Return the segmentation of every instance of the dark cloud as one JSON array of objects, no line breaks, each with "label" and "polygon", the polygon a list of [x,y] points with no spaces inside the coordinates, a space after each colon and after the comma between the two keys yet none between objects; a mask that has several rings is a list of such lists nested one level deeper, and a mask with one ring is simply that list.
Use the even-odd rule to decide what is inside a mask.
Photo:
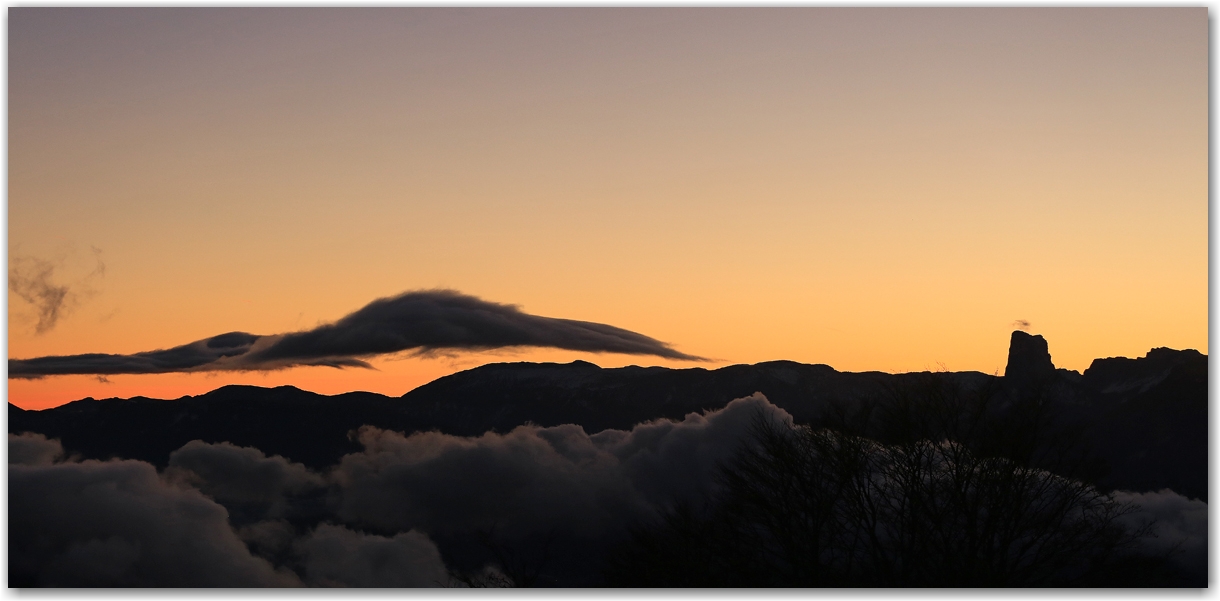
[{"label": "dark cloud", "polygon": [[54,375],[81,374],[100,375],[239,370],[271,370],[294,366],[369,367],[363,359],[379,355],[407,351],[424,354],[444,350],[472,351],[512,347],[548,347],[579,351],[650,355],[673,359],[700,361],[700,357],[684,354],[650,337],[604,324],[536,316],[524,313],[514,306],[489,302],[453,291],[440,290],[411,292],[376,300],[336,322],[303,332],[266,336],[232,332],[168,349],[124,355],[110,354],[90,354],[9,360],[9,377],[32,378]]},{"label": "dark cloud", "polygon": [[196,440],[171,453],[165,475],[169,480],[193,486],[232,511],[239,508],[256,514],[260,519],[282,517],[287,513],[289,499],[316,489],[324,488],[326,484],[323,477],[310,471],[302,464],[291,462],[279,455],[268,457],[256,448],[239,447],[227,442],[211,444]]},{"label": "dark cloud", "polygon": [[[141,461],[56,461],[63,455],[59,442],[37,435],[10,436],[11,461],[9,470],[10,572],[22,586],[286,586],[304,583],[317,586],[432,586],[452,583],[432,533],[448,535],[495,527],[505,545],[518,550],[541,535],[558,533],[570,543],[560,551],[594,570],[607,542],[622,536],[633,521],[653,518],[672,498],[696,498],[714,484],[717,465],[735,450],[760,414],[785,421],[788,415],[757,394],[712,412],[642,424],[629,431],[609,430],[589,436],[578,426],[524,426],[504,434],[462,437],[430,432],[407,435],[365,427],[359,435],[365,451],[347,456],[324,476],[256,449],[194,441],[174,452],[164,473]],[[333,511],[299,530],[290,522],[301,517],[258,519],[236,528],[226,507],[253,504],[268,508],[299,503],[303,494],[327,487]],[[497,566],[480,562],[474,569],[497,571]],[[293,513],[296,507],[264,514]]]},{"label": "dark cloud", "polygon": [[1139,493],[1124,491],[1115,491],[1115,497],[1121,501],[1133,503],[1139,507],[1139,511],[1123,516],[1124,521],[1131,527],[1136,528],[1145,523],[1151,523],[1153,535],[1140,540],[1140,552],[1147,555],[1158,556],[1168,555],[1171,561],[1193,578],[1192,582],[1207,582],[1207,536],[1208,508],[1207,503],[1196,499],[1190,499],[1171,490],[1166,489],[1161,491]]},{"label": "dark cloud", "polygon": [[689,414],[681,422],[664,419],[638,425],[629,431],[609,430],[591,435],[575,424],[552,427],[522,426],[503,434],[490,432],[478,437],[459,437],[429,431],[408,435],[366,427],[358,435],[366,451],[345,456],[331,474],[337,486],[338,516],[345,522],[394,531],[415,528],[431,534],[452,534],[494,527],[506,541],[523,541],[542,533],[555,532],[590,541],[619,536],[632,521],[655,518],[657,510],[677,500],[696,500],[711,492],[719,464],[737,450],[757,418],[790,421],[789,415],[758,393],[706,414]]},{"label": "dark cloud", "polygon": [[[323,486],[323,478],[279,457],[267,457],[255,449],[192,442],[173,454],[170,468],[160,477],[152,465],[139,461],[58,461],[63,455],[61,443],[37,434],[9,435],[9,570],[11,586],[234,587],[302,585],[297,570],[314,586],[416,587],[444,585],[448,573],[435,544],[424,534],[412,530],[387,537],[362,533],[324,523],[298,537],[288,521],[265,520],[234,530],[224,507],[207,497],[229,501],[282,502],[290,493]],[[278,569],[272,562],[251,553],[250,548],[282,557]],[[191,486],[200,484],[207,496]]]},{"label": "dark cloud", "polygon": [[407,293],[374,301],[335,323],[304,332],[284,335],[268,347],[254,351],[252,360],[259,362],[317,360],[335,356],[345,357],[383,354],[409,350],[428,352],[447,349],[478,350],[518,346],[551,347],[579,351],[653,355],[674,359],[700,359],[679,352],[652,338],[616,327],[597,323],[535,316],[524,313],[514,306],[489,302],[453,291],[440,290]]},{"label": "dark cloud", "polygon": [[49,465],[63,458],[64,452],[62,445],[59,440],[53,439],[49,440],[41,433],[27,433],[17,434],[9,433],[8,438],[8,464],[13,465],[27,465],[32,466]]},{"label": "dark cloud", "polygon": [[693,413],[680,420],[662,419],[638,425],[628,430],[607,430],[593,434],[574,424],[546,427],[525,425],[504,433],[491,432],[469,438],[434,432],[400,433],[365,426],[356,434],[365,451],[347,455],[329,472],[332,519],[349,527],[386,536],[414,531],[428,534],[463,573],[486,576],[502,568],[519,572],[534,564],[547,572],[538,582],[562,585],[598,583],[602,553],[624,538],[631,524],[653,521],[675,501],[701,502],[715,491],[719,466],[741,446],[758,419],[790,423],[790,417],[758,393],[707,413]]},{"label": "dark cloud", "polygon": [[66,356],[53,356],[28,359],[9,359],[9,377],[33,378],[51,375],[82,374],[103,375],[128,374],[143,374],[234,369],[233,365],[224,361],[248,353],[253,344],[263,337],[239,332],[232,332],[169,349],[137,353],[129,355],[107,354],[86,354]]},{"label": "dark cloud", "polygon": [[[490,432],[478,437],[457,437],[430,431],[408,435],[365,427],[357,435],[366,450],[345,456],[332,472],[337,517],[344,523],[390,532],[412,529],[428,533],[448,554],[459,533],[494,529],[500,545],[511,550],[536,549],[548,534],[561,541],[557,555],[596,564],[599,551],[615,546],[632,524],[651,523],[667,508],[683,502],[695,508],[722,492],[719,468],[749,441],[752,429],[761,421],[791,425],[791,417],[758,394],[733,401],[721,410],[640,424],[628,430],[607,430],[590,435],[574,424],[552,427],[523,426],[506,433]],[[1174,551],[1173,560],[1188,575],[1206,566],[1206,505],[1164,490],[1160,493],[1114,493],[1119,502],[1135,501],[1143,510],[1126,518],[1135,526],[1144,519],[1155,519],[1155,538],[1140,539],[1141,552],[1150,556]],[[966,454],[958,443],[925,441],[916,455],[933,465],[934,486],[952,486],[956,460]],[[1034,471],[1027,474],[1045,483],[1034,505],[1055,506],[1057,490],[1075,491],[1071,481],[1047,472]],[[896,479],[891,465],[870,476],[869,485],[883,498],[896,499],[905,483]],[[579,574],[576,560],[566,567],[552,554],[553,573],[578,574],[576,582],[596,582],[596,575]],[[899,458],[891,448],[872,442],[878,462]]]},{"label": "dark cloud", "polygon": [[34,307],[37,313],[36,334],[43,334],[54,328],[60,319],[66,315],[82,297],[91,294],[90,281],[105,274],[105,266],[101,258],[101,250],[92,246],[92,252],[96,265],[91,272],[70,285],[57,283],[56,272],[63,270],[64,262],[48,260],[35,257],[15,255],[10,258],[8,286],[10,291]]},{"label": "dark cloud", "polygon": [[[408,434],[365,427],[355,434],[365,450],[347,455],[324,474],[253,448],[193,441],[173,453],[163,474],[143,461],[65,461],[60,443],[36,434],[10,435],[10,571],[19,581],[51,585],[191,586],[195,585],[428,586],[453,582],[446,561],[460,562],[464,573],[497,573],[504,567],[494,555],[471,553],[471,533],[491,532],[503,555],[535,557],[553,541],[542,582],[576,585],[598,583],[602,553],[624,539],[632,524],[651,523],[677,502],[700,503],[721,493],[720,467],[746,444],[759,421],[791,425],[791,417],[758,393],[717,410],[590,434],[577,425],[519,427],[509,432],[466,437],[430,432]],[[1188,572],[1206,575],[1206,504],[1166,491],[1138,494],[1119,491],[1117,500],[1139,504],[1142,511],[1123,518],[1135,526],[1154,518],[1157,537],[1141,540],[1143,554],[1174,553],[1173,560]],[[942,452],[928,453],[937,463],[952,463]],[[882,474],[871,485],[890,486]]]},{"label": "dark cloud", "polygon": [[245,542],[256,555],[267,558],[283,557],[289,550],[296,537],[296,530],[288,520],[278,519],[258,521],[235,527],[235,531],[239,538]]},{"label": "dark cloud", "polygon": [[230,526],[226,510],[194,489],[174,486],[161,479],[152,465],[138,461],[88,461],[35,465],[8,465],[9,566],[10,586],[226,586],[231,587],[300,585],[292,571],[274,569],[268,561],[252,555]]},{"label": "dark cloud", "polygon": [[437,547],[425,534],[412,530],[389,537],[357,532],[334,524],[321,524],[307,536],[297,540],[293,548],[301,560],[304,579],[309,586],[377,587],[432,587],[444,585],[447,581],[447,570]]},{"label": "dark cloud", "polygon": [[1019,319],[1014,321],[1011,325],[1016,328],[1022,331],[1028,331],[1032,324],[1029,320]]}]

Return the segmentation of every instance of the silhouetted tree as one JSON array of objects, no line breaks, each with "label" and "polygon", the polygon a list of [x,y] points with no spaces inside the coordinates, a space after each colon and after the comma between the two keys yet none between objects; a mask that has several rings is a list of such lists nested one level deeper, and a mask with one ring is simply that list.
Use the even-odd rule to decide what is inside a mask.
[{"label": "silhouetted tree", "polygon": [[1011,395],[997,389],[965,391],[944,379],[931,378],[896,391],[886,401],[829,413],[819,427],[772,422],[759,417],[750,440],[721,472],[721,493],[702,507],[676,506],[657,526],[634,528],[630,541],[608,556],[607,583],[628,586],[1053,586],[1097,583],[1117,561],[1133,561],[1121,553],[1147,533],[1147,528],[1129,530],[1118,519],[1137,509],[1075,477],[1092,468],[1072,432],[1051,419],[1045,397]]}]

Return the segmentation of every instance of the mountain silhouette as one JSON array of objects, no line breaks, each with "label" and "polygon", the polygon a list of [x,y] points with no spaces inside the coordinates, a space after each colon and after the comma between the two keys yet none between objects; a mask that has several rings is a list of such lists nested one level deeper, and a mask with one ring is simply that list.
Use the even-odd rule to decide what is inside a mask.
[{"label": "mountain silhouette", "polygon": [[1012,334],[1008,365],[1003,378],[976,372],[909,373],[841,372],[829,366],[777,361],[715,369],[644,367],[602,368],[587,362],[490,364],[443,377],[396,398],[368,392],[322,395],[290,387],[226,386],[202,395],[163,400],[138,397],[127,399],[85,399],[37,412],[9,405],[9,432],[37,432],[61,440],[66,451],[87,458],[133,458],[164,467],[170,453],[192,440],[254,447],[320,469],[361,448],[351,433],[363,425],[403,432],[436,430],[453,435],[476,436],[488,431],[506,432],[527,422],[542,426],[578,424],[591,433],[611,428],[622,429],[657,418],[679,419],[688,413],[724,407],[729,401],[760,392],[800,423],[815,423],[830,406],[855,406],[929,379],[967,389],[991,386],[1010,395],[1044,394],[1063,419],[1083,423],[1088,440],[1110,469],[1097,484],[1110,488],[1146,491],[1168,488],[1187,496],[1207,500],[1207,356],[1192,350],[1153,349],[1144,358],[1098,358],[1083,374],[1053,367],[1045,339],[1018,331]]}]

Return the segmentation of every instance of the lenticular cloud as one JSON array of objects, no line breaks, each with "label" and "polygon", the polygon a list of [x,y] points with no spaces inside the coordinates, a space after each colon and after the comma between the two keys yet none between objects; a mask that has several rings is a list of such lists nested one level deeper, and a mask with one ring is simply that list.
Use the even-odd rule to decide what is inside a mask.
[{"label": "lenticular cloud", "polygon": [[264,371],[296,366],[372,367],[364,360],[379,355],[408,351],[423,353],[448,350],[473,351],[513,347],[546,347],[586,352],[648,355],[671,359],[700,361],[704,359],[683,353],[651,337],[605,324],[529,315],[515,306],[491,302],[450,290],[415,291],[376,300],[331,324],[300,332],[272,335],[231,332],[166,349],[124,355],[99,353],[9,360],[10,378],[36,378],[54,375],[85,374],[92,375],[145,374],[208,371]]}]

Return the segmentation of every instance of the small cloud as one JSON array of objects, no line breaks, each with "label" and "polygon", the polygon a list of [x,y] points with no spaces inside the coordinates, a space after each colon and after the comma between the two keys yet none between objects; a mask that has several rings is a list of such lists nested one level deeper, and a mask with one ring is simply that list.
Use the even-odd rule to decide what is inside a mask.
[{"label": "small cloud", "polygon": [[50,465],[62,459],[65,454],[62,445],[58,439],[47,439],[45,435],[38,433],[27,432],[18,434],[8,433],[8,465]]},{"label": "small cloud", "polygon": [[83,300],[96,293],[92,286],[95,280],[104,276],[105,269],[101,249],[90,246],[94,265],[87,274],[69,283],[61,283],[68,264],[67,255],[52,260],[16,254],[10,257],[9,274],[9,291],[34,307],[38,317],[33,331],[39,335],[49,332]]},{"label": "small cloud", "polygon": [[1029,320],[1019,319],[1014,321],[1011,325],[1016,328],[1022,331],[1028,331],[1032,324]]}]

